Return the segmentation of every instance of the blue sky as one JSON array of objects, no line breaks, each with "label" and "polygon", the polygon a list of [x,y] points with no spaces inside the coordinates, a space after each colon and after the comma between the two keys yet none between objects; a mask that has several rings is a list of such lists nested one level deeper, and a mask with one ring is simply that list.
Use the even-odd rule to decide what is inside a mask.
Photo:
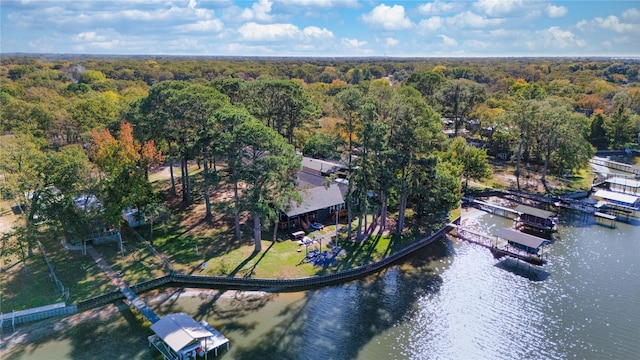
[{"label": "blue sky", "polygon": [[504,56],[640,56],[640,0],[588,1],[502,0],[432,1],[285,0],[240,1],[236,0],[57,0],[0,0],[0,52],[165,55],[278,56],[356,56],[427,57]]}]

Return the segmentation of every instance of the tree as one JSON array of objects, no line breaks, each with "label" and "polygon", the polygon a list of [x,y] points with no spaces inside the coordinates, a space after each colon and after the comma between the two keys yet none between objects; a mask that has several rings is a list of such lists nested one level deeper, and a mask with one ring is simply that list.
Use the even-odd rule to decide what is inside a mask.
[{"label": "tree", "polygon": [[461,196],[461,166],[448,161],[444,161],[437,156],[420,157],[416,162],[415,172],[412,183],[413,190],[410,200],[414,207],[415,214],[423,218],[437,220],[446,215],[448,211],[458,206]]},{"label": "tree", "polygon": [[89,164],[87,156],[79,146],[73,145],[63,147],[58,151],[50,149],[44,141],[26,133],[19,133],[14,136],[4,138],[0,145],[0,172],[5,176],[2,185],[2,191],[12,197],[24,216],[24,223],[16,227],[13,232],[14,238],[18,247],[21,258],[26,268],[26,258],[32,255],[32,250],[38,238],[41,225],[46,221],[51,225],[62,222],[63,215],[49,210],[64,202],[70,202],[87,179],[89,171]]},{"label": "tree", "polygon": [[394,167],[393,178],[397,179],[395,190],[399,197],[399,209],[397,229],[397,233],[401,233],[404,228],[407,207],[409,199],[415,191],[421,191],[415,182],[422,166],[424,165],[422,159],[427,158],[434,152],[440,149],[445,138],[442,132],[442,125],[438,115],[421,97],[417,91],[409,87],[402,87],[398,94],[399,101],[398,106],[393,113],[389,145],[391,159],[390,164]]},{"label": "tree", "polygon": [[622,105],[618,107],[615,113],[605,119],[604,125],[609,141],[610,148],[615,149],[619,149],[629,147],[632,142],[637,139],[640,132],[640,116],[634,114]]},{"label": "tree", "polygon": [[[141,131],[140,137],[147,139],[155,139],[159,143],[162,141],[166,142],[170,166],[171,188],[174,195],[176,194],[176,183],[173,171],[174,145],[178,143],[181,127],[174,121],[174,117],[181,111],[174,102],[169,101],[174,93],[190,85],[183,81],[165,81],[153,86],[149,91],[148,96],[139,103],[137,107],[139,113],[139,117],[134,112],[129,119],[135,121],[135,129]],[[182,190],[183,200],[187,198],[188,187],[183,186]],[[180,151],[179,157],[182,163],[184,151]]]},{"label": "tree", "polygon": [[524,153],[528,145],[532,143],[535,134],[534,127],[535,129],[534,122],[539,115],[540,102],[538,100],[526,99],[517,99],[512,102],[509,109],[509,116],[515,129],[517,129],[518,135],[518,144],[516,152],[516,165],[515,172],[517,185],[517,189],[520,190],[520,177],[521,173],[520,168]]},{"label": "tree", "polygon": [[439,103],[444,116],[452,119],[454,126],[454,135],[457,136],[458,132],[466,117],[477,103],[481,102],[485,94],[485,90],[483,86],[472,81],[461,79],[457,79],[445,83],[436,94],[436,98]]},{"label": "tree", "polygon": [[[162,136],[171,151],[172,143],[176,145],[181,163],[182,187],[182,196],[184,205],[190,205],[192,201],[191,184],[188,167],[188,160],[198,157],[204,160],[204,194],[206,209],[206,217],[211,217],[211,209],[208,191],[210,178],[208,163],[211,153],[216,141],[216,124],[212,121],[214,112],[222,107],[231,105],[228,97],[222,94],[212,87],[179,81],[167,81],[152,87],[147,98],[142,101],[140,105],[141,118],[146,119],[140,125],[148,125],[158,136]],[[173,170],[171,169],[173,186],[175,186],[173,179]]]},{"label": "tree", "polygon": [[430,105],[435,105],[434,100],[434,96],[440,87],[446,80],[442,73],[431,71],[421,71],[412,73],[406,81],[405,84],[418,90]]},{"label": "tree", "polygon": [[102,189],[99,198],[105,209],[105,217],[110,224],[118,224],[123,210],[129,208],[144,209],[146,205],[153,201],[153,192],[151,186],[146,177],[144,168],[140,166],[141,162],[141,145],[134,140],[131,124],[123,123],[118,132],[118,138],[113,137],[106,129],[92,131],[93,145],[91,152],[94,161],[103,173],[101,184]]},{"label": "tree", "polygon": [[491,177],[492,173],[487,158],[486,150],[475,147],[467,144],[464,138],[456,137],[450,146],[446,159],[450,161],[461,165],[462,175],[465,181],[464,187],[468,189],[468,183],[469,179],[480,180]]},{"label": "tree", "polygon": [[298,82],[287,80],[262,79],[248,83],[248,95],[245,99],[244,103],[251,114],[262,121],[268,126],[276,131],[286,138],[290,144],[294,144],[294,134],[295,130],[300,128],[307,122],[320,116],[320,110],[316,104],[312,101],[310,96],[302,87]]},{"label": "tree", "polygon": [[[349,88],[342,91],[336,95],[336,100],[338,107],[337,111],[344,122],[337,124],[338,131],[346,138],[347,146],[347,166],[350,172],[352,170],[355,139],[356,132],[360,126],[360,112],[363,101],[363,95],[357,88]],[[352,192],[353,188],[352,181],[349,181],[346,199],[348,214],[348,223],[351,224],[352,218],[352,209],[350,205],[352,202]],[[347,236],[351,239],[351,226],[349,226]]]},{"label": "tree", "polygon": [[238,134],[237,138],[242,139],[244,146],[242,161],[244,165],[240,177],[246,186],[244,200],[245,207],[251,214],[253,221],[255,252],[261,251],[261,219],[276,221],[279,212],[297,192],[294,181],[295,176],[301,165],[301,160],[295,153],[294,147],[288,144],[284,139],[256,119],[250,118],[236,129]]},{"label": "tree", "polygon": [[341,140],[339,137],[320,132],[315,132],[308,137],[304,142],[302,150],[304,155],[316,158],[320,158],[338,160],[340,157],[337,150]]},{"label": "tree", "polygon": [[606,131],[604,127],[605,117],[604,113],[600,110],[594,113],[591,117],[589,138],[589,142],[598,149],[607,149],[609,144],[609,140],[607,137]]}]

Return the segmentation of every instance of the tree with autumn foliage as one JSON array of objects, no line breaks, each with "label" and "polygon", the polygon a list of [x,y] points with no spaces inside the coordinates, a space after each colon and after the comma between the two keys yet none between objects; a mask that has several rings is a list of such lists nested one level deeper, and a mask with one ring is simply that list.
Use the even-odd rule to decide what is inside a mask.
[{"label": "tree with autumn foliage", "polygon": [[114,224],[118,222],[122,211],[127,208],[143,208],[153,201],[153,193],[151,185],[147,179],[148,169],[163,160],[160,152],[156,149],[152,140],[148,141],[142,145],[134,139],[132,127],[129,123],[122,123],[115,138],[107,129],[92,130],[93,147],[90,152],[92,159],[101,171],[100,192],[99,196],[105,208],[105,214],[108,221]]}]

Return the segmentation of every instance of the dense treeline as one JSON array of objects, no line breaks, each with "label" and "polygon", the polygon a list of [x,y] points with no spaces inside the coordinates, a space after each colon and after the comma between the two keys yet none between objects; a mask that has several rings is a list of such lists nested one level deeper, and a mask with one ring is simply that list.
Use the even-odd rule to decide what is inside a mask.
[{"label": "dense treeline", "polygon": [[[210,187],[229,184],[235,192],[229,208],[234,215],[234,233],[239,238],[242,214],[251,219],[257,251],[263,225],[276,225],[278,212],[285,209],[291,200],[300,200],[295,188],[295,174],[301,165],[296,149],[310,156],[343,160],[349,167],[348,217],[358,217],[357,236],[378,225],[386,227],[389,209],[397,216],[395,232],[402,233],[408,209],[417,217],[436,220],[457,204],[462,186],[470,179],[488,178],[487,154],[513,160],[518,185],[523,164],[539,165],[545,187],[548,174],[566,174],[584,167],[595,149],[638,147],[640,124],[640,61],[619,59],[225,59],[153,57],[30,57],[8,56],[1,60],[0,168],[2,196],[20,204],[26,215],[25,225],[10,234],[19,240],[13,251],[26,257],[43,227],[69,236],[90,230],[99,214],[80,212],[71,199],[81,194],[97,194],[107,210],[98,217],[117,224],[121,209],[133,207],[152,215],[161,202],[148,183],[148,171],[166,161],[180,163],[179,180],[171,176],[172,192],[177,193],[179,187],[184,205],[191,205],[196,188],[206,205],[206,217],[211,217]],[[203,166],[202,177],[190,177],[188,163],[194,159]],[[373,214],[373,223],[367,225],[366,213]]]}]

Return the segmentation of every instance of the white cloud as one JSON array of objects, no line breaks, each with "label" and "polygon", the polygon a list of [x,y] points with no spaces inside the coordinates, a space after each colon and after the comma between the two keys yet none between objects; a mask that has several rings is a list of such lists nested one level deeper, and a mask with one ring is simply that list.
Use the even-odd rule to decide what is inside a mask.
[{"label": "white cloud", "polygon": [[94,31],[89,31],[91,32],[85,32],[79,33],[73,36],[73,41],[80,42],[84,42],[103,41],[107,38],[103,35],[101,35]]},{"label": "white cloud", "polygon": [[272,41],[286,39],[291,39],[297,36],[300,32],[299,28],[295,25],[291,24],[258,24],[254,22],[250,22],[245,24],[238,28],[238,31],[241,35],[243,40],[252,41]]},{"label": "white cloud", "polygon": [[316,41],[320,39],[330,39],[334,38],[334,34],[330,30],[313,26],[307,27],[302,30],[295,25],[290,23],[268,24],[260,24],[253,22],[245,24],[238,28],[238,32],[241,34],[242,40],[249,41],[267,41],[294,40],[304,42],[313,40]]},{"label": "white cloud", "polygon": [[441,38],[444,45],[447,46],[457,46],[458,44],[456,40],[452,38],[442,34],[440,34],[437,36]]},{"label": "white cloud", "polygon": [[265,22],[272,21],[271,9],[273,2],[266,0],[259,0],[258,2],[254,3],[251,8],[245,8],[240,15],[243,20],[255,20]]},{"label": "white cloud", "polygon": [[471,40],[464,41],[464,47],[467,48],[477,50],[484,50],[489,49],[490,45],[488,42],[481,41],[473,39]]},{"label": "white cloud", "polygon": [[597,25],[605,29],[611,30],[616,32],[622,34],[629,32],[634,32],[638,30],[640,26],[638,23],[633,24],[629,23],[624,23],[620,22],[616,16],[611,15],[604,19],[598,18],[594,19]]},{"label": "white cloud", "polygon": [[369,43],[366,41],[360,41],[356,39],[343,38],[342,40],[341,38],[341,42],[344,46],[348,46],[354,48],[361,48],[367,45]]},{"label": "white cloud", "polygon": [[550,4],[546,7],[546,14],[551,18],[558,18],[563,17],[567,14],[568,10],[566,7],[562,6],[558,6]]},{"label": "white cloud", "polygon": [[472,6],[477,9],[481,12],[491,17],[496,17],[508,15],[518,12],[522,9],[524,4],[523,0],[479,0]]},{"label": "white cloud", "polygon": [[640,11],[635,8],[631,8],[626,10],[622,13],[622,18],[627,21],[636,22],[640,22]]},{"label": "white cloud", "polygon": [[384,42],[385,46],[389,47],[394,46],[400,43],[399,42],[397,39],[390,37],[386,37],[384,40]]},{"label": "white cloud", "polygon": [[389,6],[382,4],[377,6],[370,12],[361,16],[362,21],[377,27],[380,27],[386,30],[403,30],[411,28],[414,25],[408,17],[406,16],[404,6],[398,5]]},{"label": "white cloud", "polygon": [[437,16],[421,20],[418,25],[418,28],[423,31],[428,32],[432,32],[437,30],[441,28],[444,22],[442,18]]},{"label": "white cloud", "polygon": [[[597,17],[590,21],[583,20],[577,23],[576,26],[579,29],[583,31],[590,31],[594,29],[600,29],[609,30],[615,32],[619,34],[632,34],[640,36],[640,24],[636,22],[629,23],[621,22],[618,17],[612,15],[605,18]],[[627,18],[631,15],[627,14]]]},{"label": "white cloud", "polygon": [[196,22],[191,24],[187,24],[176,26],[176,30],[182,32],[221,32],[224,26],[222,22],[218,19],[211,19],[209,20],[205,20]]},{"label": "white cloud", "polygon": [[334,36],[333,32],[325,28],[321,28],[314,26],[310,26],[303,29],[303,33],[306,37],[311,38],[333,38]]},{"label": "white cloud", "polygon": [[587,44],[585,41],[576,37],[572,32],[568,30],[564,30],[557,26],[553,26],[545,30],[539,32],[542,40],[546,49],[573,49],[576,47],[583,47]]},{"label": "white cloud", "polygon": [[285,5],[289,5],[305,7],[312,7],[329,8],[340,7],[353,8],[358,7],[358,0],[281,0],[276,1]]},{"label": "white cloud", "polygon": [[469,11],[464,12],[454,16],[445,20],[450,25],[459,28],[480,28],[493,27],[501,24],[505,20],[498,18],[492,19],[488,19],[484,17]]},{"label": "white cloud", "polygon": [[449,13],[457,11],[464,5],[460,3],[451,2],[447,2],[436,0],[437,1],[427,3],[419,6],[418,9],[419,13],[423,15],[440,15],[445,13]]}]

